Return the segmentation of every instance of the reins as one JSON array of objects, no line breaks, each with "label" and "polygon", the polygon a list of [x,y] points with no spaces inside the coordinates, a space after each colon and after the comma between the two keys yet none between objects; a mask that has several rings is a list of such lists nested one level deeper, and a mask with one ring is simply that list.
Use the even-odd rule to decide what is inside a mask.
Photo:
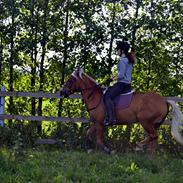
[{"label": "reins", "polygon": [[[98,88],[100,85],[97,84],[97,85],[94,86],[93,87],[91,87],[86,90],[92,89],[91,93],[88,95],[87,99],[90,99],[91,96],[94,94],[94,91],[96,90],[96,88]],[[93,89],[92,88],[93,88]]]},{"label": "reins", "polygon": [[[83,91],[92,89],[92,90],[88,96],[87,95],[87,99],[90,99],[92,95],[93,95],[95,90],[96,90],[96,88],[103,86],[101,85],[109,84],[112,80],[111,79],[107,79],[107,80],[99,84],[97,84],[94,86],[82,89],[81,88],[81,93]],[[95,109],[100,105],[102,98],[101,96],[100,99],[97,105],[96,106],[86,110],[91,111]],[[102,91],[102,88],[101,89]]]},{"label": "reins", "polygon": [[[82,89],[81,88],[81,92],[92,89],[92,90],[88,96],[87,95],[87,99],[90,99],[94,93],[94,92],[96,89],[97,88],[101,86],[103,84],[97,84],[94,86]],[[91,108],[86,109],[89,111],[91,111],[95,109],[100,105],[102,98],[101,96],[100,99],[96,106]]]},{"label": "reins", "polygon": [[86,110],[91,111],[95,109],[100,105],[102,98],[101,96],[100,99],[97,105],[96,106]]}]

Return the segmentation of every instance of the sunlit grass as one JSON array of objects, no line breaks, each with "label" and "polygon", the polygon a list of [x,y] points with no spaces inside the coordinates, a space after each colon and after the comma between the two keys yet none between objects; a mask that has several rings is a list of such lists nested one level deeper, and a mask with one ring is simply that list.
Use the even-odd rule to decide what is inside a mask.
[{"label": "sunlit grass", "polygon": [[25,150],[18,154],[12,150],[4,149],[0,149],[0,182],[7,183],[33,182],[46,183],[46,182],[61,183],[79,182],[88,183],[105,182],[117,183],[121,182],[130,183],[158,183],[173,183],[171,182],[179,183],[183,183],[183,176],[182,172],[183,162],[182,158],[174,158],[161,155],[133,154],[124,154],[108,155],[98,152],[91,154],[86,154],[85,152],[71,151],[64,151],[56,149],[48,150],[43,149],[31,150]]}]

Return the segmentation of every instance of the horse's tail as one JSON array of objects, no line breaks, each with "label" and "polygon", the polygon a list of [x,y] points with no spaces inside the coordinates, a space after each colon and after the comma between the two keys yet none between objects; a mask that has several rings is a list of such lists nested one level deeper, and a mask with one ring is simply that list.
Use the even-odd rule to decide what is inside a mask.
[{"label": "horse's tail", "polygon": [[180,109],[176,104],[175,102],[171,100],[167,100],[167,101],[172,107],[172,112],[171,116],[172,114],[171,130],[172,135],[178,143],[179,142],[182,146],[183,144],[183,136],[182,136],[180,131],[180,127],[183,126],[183,115]]}]

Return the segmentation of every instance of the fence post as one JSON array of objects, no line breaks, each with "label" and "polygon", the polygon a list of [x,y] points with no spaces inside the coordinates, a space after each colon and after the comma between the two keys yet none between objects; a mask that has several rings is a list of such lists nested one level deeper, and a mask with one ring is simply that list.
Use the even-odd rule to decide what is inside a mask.
[{"label": "fence post", "polygon": [[[0,114],[4,114],[5,102],[5,97],[1,96],[0,97]],[[4,120],[2,119],[0,119],[0,126],[4,126]],[[2,86],[1,89],[1,91],[5,91],[5,86]]]}]

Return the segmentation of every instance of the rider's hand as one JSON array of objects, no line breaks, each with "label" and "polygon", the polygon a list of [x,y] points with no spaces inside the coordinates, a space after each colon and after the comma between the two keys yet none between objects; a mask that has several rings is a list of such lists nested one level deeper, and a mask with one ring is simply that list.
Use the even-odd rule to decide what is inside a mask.
[{"label": "rider's hand", "polygon": [[112,79],[112,81],[116,81],[117,80],[117,76],[113,76]]}]

